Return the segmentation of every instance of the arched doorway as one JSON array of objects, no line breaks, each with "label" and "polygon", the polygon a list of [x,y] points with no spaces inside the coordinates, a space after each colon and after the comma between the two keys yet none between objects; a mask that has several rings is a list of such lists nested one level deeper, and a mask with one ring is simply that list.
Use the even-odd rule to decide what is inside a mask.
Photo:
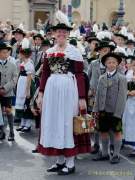
[{"label": "arched doorway", "polygon": [[43,11],[35,11],[34,14],[34,28],[36,28],[36,24],[38,21],[39,18],[43,24],[44,22],[45,24],[45,22],[48,18],[50,14],[50,12],[45,11],[47,12]]},{"label": "arched doorway", "polygon": [[117,21],[118,17],[118,15],[116,11],[113,11],[110,15],[110,25],[115,25]]},{"label": "arched doorway", "polygon": [[55,10],[57,2],[56,0],[30,0],[30,5],[29,3],[30,11],[30,29],[35,29],[37,20],[39,19],[43,22],[41,23],[45,23],[45,22],[48,18],[49,16],[50,21],[53,22],[53,17]]},{"label": "arched doorway", "polygon": [[79,25],[81,21],[81,16],[79,12],[75,11],[72,13],[72,20],[75,24]]}]

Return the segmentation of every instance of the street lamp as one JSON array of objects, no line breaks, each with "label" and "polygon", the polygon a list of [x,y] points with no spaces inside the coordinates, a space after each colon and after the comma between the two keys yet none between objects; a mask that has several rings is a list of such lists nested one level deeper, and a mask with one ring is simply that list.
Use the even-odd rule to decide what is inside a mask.
[{"label": "street lamp", "polygon": [[122,26],[124,22],[125,8],[125,0],[120,0],[120,2],[118,11],[117,15],[118,13],[118,19],[116,25],[118,26]]}]

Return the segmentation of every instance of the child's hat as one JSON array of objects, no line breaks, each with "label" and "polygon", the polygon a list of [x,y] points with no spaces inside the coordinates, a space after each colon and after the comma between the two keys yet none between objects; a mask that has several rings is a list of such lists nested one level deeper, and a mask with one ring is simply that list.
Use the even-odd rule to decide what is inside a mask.
[{"label": "child's hat", "polygon": [[122,61],[122,60],[121,56],[117,53],[108,53],[107,55],[103,56],[103,59],[102,57],[101,61],[104,66],[109,57],[112,57],[116,59],[119,65]]}]

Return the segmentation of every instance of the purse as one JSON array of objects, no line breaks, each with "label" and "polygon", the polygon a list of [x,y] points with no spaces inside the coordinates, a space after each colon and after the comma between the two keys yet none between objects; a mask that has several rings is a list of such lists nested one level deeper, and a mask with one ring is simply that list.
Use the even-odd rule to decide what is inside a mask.
[{"label": "purse", "polygon": [[93,115],[87,114],[83,115],[82,115],[74,117],[73,122],[73,130],[75,135],[80,135],[86,133],[93,133],[95,129],[96,125],[95,120],[92,116]]}]

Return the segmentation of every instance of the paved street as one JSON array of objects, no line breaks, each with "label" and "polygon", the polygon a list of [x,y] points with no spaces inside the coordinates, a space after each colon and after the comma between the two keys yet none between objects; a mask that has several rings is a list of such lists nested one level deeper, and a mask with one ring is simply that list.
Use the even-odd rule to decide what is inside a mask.
[{"label": "paved street", "polygon": [[126,158],[127,150],[126,148],[122,153],[122,159],[120,164],[118,165],[111,165],[107,162],[92,162],[91,160],[92,156],[88,155],[79,160],[76,160],[76,165],[77,171],[75,175],[72,175],[67,177],[63,177],[55,176],[55,174],[50,174],[46,173],[46,168],[52,164],[52,160],[46,158],[40,155],[34,155],[30,152],[35,146],[35,144],[37,140],[37,132],[33,131],[32,131],[30,135],[20,134],[16,133],[16,140],[13,144],[6,141],[0,143],[0,180],[46,180],[69,179],[69,178],[77,180],[78,178],[81,180],[88,180],[86,179],[95,180],[134,180],[135,168],[135,159],[128,159]]}]

